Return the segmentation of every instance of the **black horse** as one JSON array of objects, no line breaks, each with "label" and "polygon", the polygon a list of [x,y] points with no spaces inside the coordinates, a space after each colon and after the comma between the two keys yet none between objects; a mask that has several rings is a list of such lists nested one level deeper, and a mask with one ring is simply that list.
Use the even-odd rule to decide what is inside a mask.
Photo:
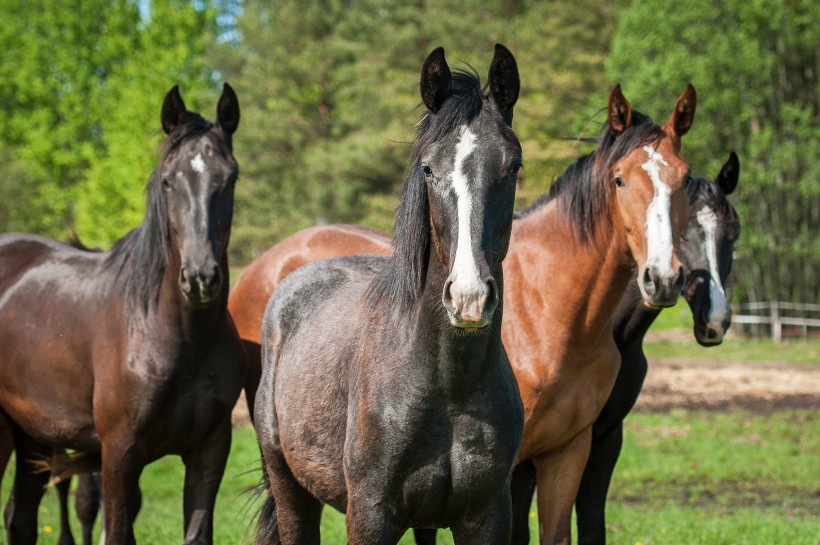
[{"label": "black horse", "polygon": [[408,527],[451,527],[457,544],[507,543],[510,535],[510,473],[522,436],[523,410],[516,382],[501,342],[502,261],[509,245],[517,174],[521,164],[521,147],[510,125],[520,86],[516,62],[507,48],[497,44],[489,72],[489,89],[482,92],[476,75],[450,72],[440,47],[427,56],[421,72],[421,95],[427,110],[418,132],[395,223],[394,256],[363,255],[319,260],[296,271],[280,284],[269,302],[263,322],[263,374],[256,399],[255,420],[271,494],[260,518],[257,543],[319,544],[319,523],[323,503],[346,513],[348,541],[352,544],[396,544]]},{"label": "black horse", "polygon": [[29,234],[0,234],[0,412],[6,417],[13,437],[17,463],[12,502],[5,512],[10,545],[30,545],[37,540],[37,509],[50,475],[41,468],[52,469],[55,479],[101,469],[106,544],[134,544],[133,524],[140,506],[139,476],[146,464],[168,454],[180,454],[186,467],[184,498],[185,544],[212,544],[214,502],[230,449],[231,435],[230,413],[241,389],[246,367],[243,351],[226,307],[229,283],[227,254],[238,168],[232,149],[232,136],[239,124],[239,103],[233,90],[226,84],[218,104],[215,124],[187,110],[176,86],[165,96],[160,120],[167,135],[160,163],[147,184],[148,206],[144,222],[115,244],[110,252],[88,251]]}]

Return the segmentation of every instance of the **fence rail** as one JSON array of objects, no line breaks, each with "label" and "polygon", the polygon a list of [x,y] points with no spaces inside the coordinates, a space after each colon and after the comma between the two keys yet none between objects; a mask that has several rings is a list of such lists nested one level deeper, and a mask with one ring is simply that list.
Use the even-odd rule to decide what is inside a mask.
[{"label": "fence rail", "polygon": [[[820,305],[812,304],[800,304],[781,302],[753,302],[738,305],[733,313],[732,322],[738,324],[763,325],[771,325],[771,335],[774,340],[781,341],[783,336],[783,326],[793,326],[799,328],[802,336],[808,336],[810,327],[820,329]],[[743,311],[759,312],[745,315]],[[818,318],[808,317],[812,314],[816,314]]]}]

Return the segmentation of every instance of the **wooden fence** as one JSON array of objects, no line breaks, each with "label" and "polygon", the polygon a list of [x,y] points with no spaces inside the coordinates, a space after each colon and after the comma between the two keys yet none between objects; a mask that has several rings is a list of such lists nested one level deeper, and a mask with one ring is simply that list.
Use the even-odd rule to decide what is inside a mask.
[{"label": "wooden fence", "polygon": [[732,322],[736,324],[765,325],[770,327],[772,338],[778,341],[782,340],[784,333],[788,336],[801,336],[805,337],[811,334],[820,334],[820,305],[810,304],[799,304],[780,302],[755,302],[738,305],[733,311]]}]

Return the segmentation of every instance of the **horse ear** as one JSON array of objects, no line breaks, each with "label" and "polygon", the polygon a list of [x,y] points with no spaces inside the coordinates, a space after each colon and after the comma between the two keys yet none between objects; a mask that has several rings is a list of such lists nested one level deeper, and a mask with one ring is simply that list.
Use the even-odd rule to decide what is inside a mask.
[{"label": "horse ear", "polygon": [[674,109],[665,127],[667,131],[671,130],[673,137],[680,138],[685,135],[690,129],[694,119],[697,101],[695,89],[690,83],[685,91],[678,99]]},{"label": "horse ear", "polygon": [[226,82],[223,87],[223,91],[217,106],[217,123],[227,134],[233,134],[238,127],[240,118],[240,111],[238,99],[232,87]]},{"label": "horse ear", "polygon": [[724,195],[729,195],[734,191],[738,183],[740,166],[739,159],[735,152],[731,151],[729,158],[722,168],[716,179],[716,182]]},{"label": "horse ear", "polygon": [[185,122],[187,112],[186,107],[180,95],[178,85],[175,85],[166,95],[163,104],[161,114],[161,120],[163,129],[166,134],[170,134],[175,128]]},{"label": "horse ear", "polygon": [[518,99],[520,90],[520,80],[516,60],[510,51],[501,44],[496,44],[494,57],[490,66],[488,79],[491,96],[508,124],[512,124],[513,108]]},{"label": "horse ear", "polygon": [[421,80],[420,87],[422,100],[430,112],[437,113],[451,93],[451,84],[452,78],[450,70],[445,59],[444,51],[443,47],[438,47],[431,52],[425,60],[422,67]]},{"label": "horse ear", "polygon": [[617,84],[610,93],[608,101],[608,108],[607,112],[610,131],[616,136],[618,136],[631,126],[632,120],[632,114],[631,107],[628,101],[622,93],[620,84]]}]

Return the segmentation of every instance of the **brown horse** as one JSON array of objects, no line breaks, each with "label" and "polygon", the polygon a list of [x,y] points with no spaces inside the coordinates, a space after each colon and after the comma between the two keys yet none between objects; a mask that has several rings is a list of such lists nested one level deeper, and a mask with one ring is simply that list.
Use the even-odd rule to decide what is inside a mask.
[{"label": "brown horse", "polygon": [[147,184],[148,206],[144,221],[106,252],[88,251],[34,235],[5,233],[0,238],[0,412],[7,418],[13,437],[17,463],[12,502],[5,513],[10,545],[29,545],[36,542],[38,506],[50,475],[34,466],[52,468],[55,478],[102,468],[106,544],[134,544],[133,524],[140,506],[139,476],[146,464],[168,454],[180,454],[186,467],[183,509],[186,544],[211,544],[214,502],[231,446],[230,415],[246,374],[243,350],[227,310],[228,288],[227,252],[238,168],[232,149],[232,136],[239,123],[239,103],[232,89],[226,84],[217,106],[216,124],[186,109],[176,86],[165,96],[160,120],[167,135],[160,163]]},{"label": "brown horse", "polygon": [[[595,151],[575,162],[556,182],[550,192],[514,223],[510,248],[505,265],[505,318],[502,333],[520,388],[525,408],[525,435],[518,461],[532,460],[537,468],[539,518],[542,543],[568,543],[571,511],[589,451],[592,425],[610,394],[621,361],[612,333],[613,314],[637,268],[640,292],[647,307],[658,308],[674,304],[685,280],[677,255],[680,232],[687,222],[687,198],[684,189],[690,171],[680,152],[680,138],[690,130],[697,98],[691,86],[680,96],[667,123],[661,127],[630,107],[618,85],[609,95],[608,122]],[[338,225],[310,229],[290,236],[252,263],[237,281],[228,304],[248,349],[251,362],[246,388],[253,393],[259,366],[259,333],[266,299],[287,274],[304,264],[323,257],[364,252],[389,254],[391,241],[383,234],[358,227]]]}]

